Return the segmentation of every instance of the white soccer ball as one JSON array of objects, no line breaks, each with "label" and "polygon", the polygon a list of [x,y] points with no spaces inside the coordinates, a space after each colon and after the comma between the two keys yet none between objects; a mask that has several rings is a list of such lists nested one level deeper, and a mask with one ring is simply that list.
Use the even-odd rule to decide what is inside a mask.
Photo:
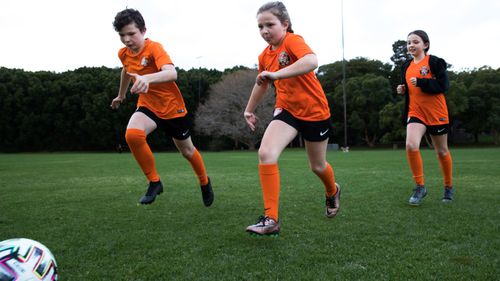
[{"label": "white soccer ball", "polygon": [[16,238],[14,239],[5,240],[0,242],[0,281],[8,280],[9,281],[54,281],[58,279],[56,261],[49,249],[39,242],[30,239],[22,238]]}]

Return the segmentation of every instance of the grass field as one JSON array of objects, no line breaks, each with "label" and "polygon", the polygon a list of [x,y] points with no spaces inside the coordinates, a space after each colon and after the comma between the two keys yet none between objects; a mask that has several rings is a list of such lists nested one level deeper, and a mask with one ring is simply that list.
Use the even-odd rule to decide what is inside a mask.
[{"label": "grass field", "polygon": [[421,207],[411,207],[406,204],[413,188],[404,150],[329,152],[328,159],[334,168],[337,180],[342,186],[341,211],[335,219],[325,218],[323,188],[319,180],[308,168],[304,150],[286,150],[280,160],[281,180],[280,217],[282,232],[279,238],[258,238],[247,235],[243,229],[254,222],[263,209],[257,169],[257,152],[233,152],[203,153],[216,196],[214,204],[210,209],[203,206],[197,181],[188,163],[178,153],[158,153],[154,155],[166,190],[151,206],[138,206],[137,202],[146,187],[145,179],[130,153],[0,154],[0,240],[22,237],[38,240],[50,248],[56,257],[60,271],[60,280],[364,280],[500,280],[500,148],[482,148],[476,149],[453,149],[455,200],[452,204],[441,204],[442,182],[438,162],[432,150],[422,149],[428,194]]}]

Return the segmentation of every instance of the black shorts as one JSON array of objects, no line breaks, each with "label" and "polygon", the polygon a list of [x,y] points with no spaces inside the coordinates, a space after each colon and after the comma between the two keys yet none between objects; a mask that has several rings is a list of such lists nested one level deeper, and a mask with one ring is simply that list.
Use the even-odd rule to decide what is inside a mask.
[{"label": "black shorts", "polygon": [[419,123],[425,125],[426,127],[427,132],[431,135],[441,135],[448,134],[449,132],[449,124],[435,125],[428,125],[423,122],[423,121],[416,117],[410,117],[407,122],[407,124],[414,123]]},{"label": "black shorts", "polygon": [[185,140],[191,136],[191,124],[187,116],[187,115],[182,117],[170,119],[163,119],[158,117],[151,111],[145,107],[140,107],[136,109],[136,112],[140,112],[146,115],[156,123],[157,127],[162,129],[165,133],[175,139],[180,140]]},{"label": "black shorts", "polygon": [[283,109],[277,108],[274,115],[273,120],[280,120],[293,127],[299,132],[301,133],[303,138],[308,141],[317,142],[325,140],[329,138],[333,129],[331,121],[329,118],[325,120],[319,121],[306,121],[298,119],[291,114],[287,111]]}]

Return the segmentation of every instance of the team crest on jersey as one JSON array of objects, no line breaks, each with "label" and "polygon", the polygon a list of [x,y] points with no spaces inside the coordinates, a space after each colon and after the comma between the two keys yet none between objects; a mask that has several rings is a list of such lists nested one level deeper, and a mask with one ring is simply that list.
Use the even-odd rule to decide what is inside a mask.
[{"label": "team crest on jersey", "polygon": [[422,66],[420,69],[420,73],[422,76],[426,76],[430,72],[428,67],[426,66]]},{"label": "team crest on jersey", "polygon": [[280,53],[278,59],[279,65],[283,67],[289,65],[290,63],[290,56],[284,51]]},{"label": "team crest on jersey", "polygon": [[143,57],[141,60],[141,65],[145,67],[148,65],[148,61],[147,57]]}]

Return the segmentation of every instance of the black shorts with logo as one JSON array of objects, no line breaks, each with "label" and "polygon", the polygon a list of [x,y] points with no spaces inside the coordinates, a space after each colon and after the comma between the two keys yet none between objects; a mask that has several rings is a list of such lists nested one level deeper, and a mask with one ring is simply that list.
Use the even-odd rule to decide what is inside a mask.
[{"label": "black shorts with logo", "polygon": [[158,128],[160,128],[168,135],[175,139],[181,140],[185,140],[191,136],[191,125],[190,121],[187,116],[187,115],[182,117],[170,119],[163,119],[158,117],[151,111],[145,107],[140,107],[136,109],[136,112],[140,112],[146,115],[156,123]]},{"label": "black shorts with logo", "polygon": [[306,121],[298,119],[290,113],[284,109],[277,108],[274,115],[273,120],[280,120],[284,122],[293,127],[302,134],[302,136],[305,140],[313,142],[317,142],[325,140],[329,138],[333,129],[332,124],[330,118],[320,121]]},{"label": "black shorts with logo", "polygon": [[428,125],[423,122],[423,121],[416,117],[410,117],[408,120],[407,124],[414,123],[419,123],[425,125],[428,133],[431,135],[441,135],[448,134],[449,132],[449,124],[435,125]]}]

